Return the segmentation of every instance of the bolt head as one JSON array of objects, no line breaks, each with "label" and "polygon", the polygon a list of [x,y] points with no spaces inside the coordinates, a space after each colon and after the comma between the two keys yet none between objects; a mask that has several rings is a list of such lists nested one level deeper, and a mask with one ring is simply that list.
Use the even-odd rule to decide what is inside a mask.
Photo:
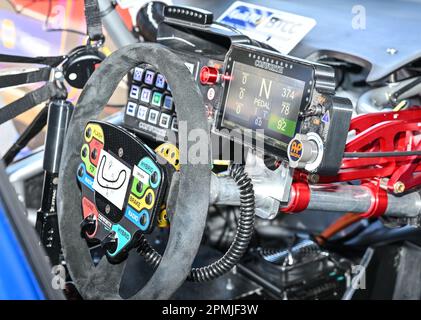
[{"label": "bolt head", "polygon": [[393,185],[394,193],[397,194],[403,193],[405,190],[405,184],[403,182],[399,181],[397,182]]}]

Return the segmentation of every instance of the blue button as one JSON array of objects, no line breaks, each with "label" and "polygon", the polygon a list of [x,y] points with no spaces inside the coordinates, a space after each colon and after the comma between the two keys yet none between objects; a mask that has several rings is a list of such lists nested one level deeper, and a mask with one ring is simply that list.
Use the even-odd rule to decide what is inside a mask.
[{"label": "blue button", "polygon": [[134,117],[136,113],[136,107],[137,107],[136,103],[132,102],[128,102],[126,109],[126,114]]},{"label": "blue button", "polygon": [[144,81],[146,84],[153,85],[154,81],[155,72],[154,72],[150,70],[147,70],[145,76]]},{"label": "blue button", "polygon": [[[139,228],[140,230],[145,231],[148,227],[150,222],[150,218],[148,213],[146,209],[144,209],[139,213],[129,206],[128,205],[125,213],[125,217]],[[142,220],[142,216],[145,216],[145,220],[143,225],[141,222]]]},{"label": "blue button", "polygon": [[114,256],[120,252],[130,241],[131,240],[131,236],[130,232],[126,230],[123,226],[122,226],[118,224],[117,225],[113,225],[111,230],[114,231],[117,237],[117,247],[115,251],[111,252],[107,251],[110,256]]},{"label": "blue button", "polygon": [[138,99],[139,97],[140,87],[135,85],[132,85],[131,88],[130,93],[130,97],[134,99]]},{"label": "blue button", "polygon": [[[86,186],[91,190],[94,191],[93,186],[94,182],[93,178],[89,176],[86,172],[86,169],[85,164],[81,163],[79,166],[77,174],[78,180]],[[81,175],[78,174],[81,173]]]},{"label": "blue button", "polygon": [[162,89],[165,87],[165,78],[162,74],[158,74],[156,79],[155,86]]},{"label": "blue button", "polygon": [[168,110],[172,110],[173,108],[173,99],[172,97],[167,95],[166,97],[165,95],[163,107]]}]

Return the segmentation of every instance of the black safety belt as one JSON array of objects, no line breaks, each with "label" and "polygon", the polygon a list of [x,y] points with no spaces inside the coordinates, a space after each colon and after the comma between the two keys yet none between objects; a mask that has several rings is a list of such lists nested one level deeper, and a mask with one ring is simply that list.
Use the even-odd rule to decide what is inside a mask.
[{"label": "black safety belt", "polygon": [[51,98],[64,99],[67,97],[67,93],[65,89],[57,87],[57,85],[53,83],[47,83],[47,84],[27,94],[23,97],[7,105],[0,109],[0,125],[7,121],[12,119],[21,114],[45,101]]},{"label": "black safety belt", "polygon": [[[39,64],[47,66],[37,70],[15,74],[9,74],[0,76],[0,88],[9,87],[24,84],[49,81],[52,70],[66,59],[68,56],[40,57],[29,57],[14,55],[0,54],[0,62],[11,63],[24,63]],[[51,98],[66,98],[67,94],[66,90],[57,86],[54,82],[48,82],[47,84],[33,91],[28,93],[23,97],[1,108],[0,109],[0,125],[14,118],[22,113]]]},{"label": "black safety belt", "polygon": [[37,115],[29,125],[25,129],[18,138],[12,146],[7,150],[2,159],[4,161],[5,167],[12,163],[15,158],[23,148],[27,146],[27,145],[34,137],[40,133],[47,123],[48,115],[48,106],[45,106]]},{"label": "black safety belt", "polygon": [[94,41],[103,42],[105,38],[103,34],[101,16],[97,0],[85,0],[85,15],[87,27],[87,33],[90,41]]},{"label": "black safety belt", "polygon": [[0,76],[0,88],[4,88],[23,84],[34,83],[44,81],[48,81],[50,77],[51,71],[51,67],[46,67],[33,71],[20,73],[16,74],[12,74],[4,75]]},{"label": "black safety belt", "polygon": [[61,56],[45,57],[30,57],[14,55],[4,54],[0,54],[0,62],[15,63],[21,63],[38,64],[47,65],[51,67],[55,67],[62,63],[66,57],[65,55]]},{"label": "black safety belt", "polygon": [[[66,60],[67,56],[39,57],[29,57],[14,55],[0,54],[0,62],[11,63],[28,63],[45,65],[46,67],[33,71],[25,72],[17,74],[0,75],[0,88],[2,88],[24,84],[49,81],[52,69],[58,66]],[[0,109],[0,125],[39,104],[44,101],[54,98],[59,99],[66,98],[67,94],[65,89],[59,87],[55,82],[49,82],[45,85],[27,94],[23,97],[1,108]],[[87,32],[90,42],[97,42],[100,46],[105,39],[102,30],[101,16],[97,0],[85,0],[85,13],[87,28]]]}]

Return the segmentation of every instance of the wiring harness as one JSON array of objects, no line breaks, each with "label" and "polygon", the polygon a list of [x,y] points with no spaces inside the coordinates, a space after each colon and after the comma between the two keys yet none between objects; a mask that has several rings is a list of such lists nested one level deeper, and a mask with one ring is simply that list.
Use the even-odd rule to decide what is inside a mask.
[{"label": "wiring harness", "polygon": [[[241,204],[240,207],[240,215],[235,237],[231,245],[225,254],[220,259],[209,265],[198,268],[192,268],[187,280],[197,282],[203,282],[212,280],[225,274],[235,266],[243,256],[247,249],[253,234],[254,229],[255,211],[255,197],[252,183],[242,165],[233,165],[230,169],[230,175],[239,187]],[[138,249],[138,252],[144,257],[146,262],[154,268],[157,268],[162,258],[160,254],[151,246],[146,238],[142,236]]]}]

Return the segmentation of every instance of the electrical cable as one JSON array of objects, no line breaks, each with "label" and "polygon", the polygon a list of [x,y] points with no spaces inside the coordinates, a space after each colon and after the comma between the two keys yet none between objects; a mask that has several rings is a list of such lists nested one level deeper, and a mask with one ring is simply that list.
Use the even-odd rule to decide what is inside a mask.
[{"label": "electrical cable", "polygon": [[361,215],[354,213],[347,213],[339,218],[330,225],[321,233],[314,238],[317,242],[317,243],[322,245],[323,244],[329,239],[335,235],[349,226],[359,221],[363,218]]},{"label": "electrical cable", "polygon": [[[239,261],[246,251],[252,237],[254,229],[255,211],[255,199],[253,187],[251,180],[245,171],[243,165],[235,165],[231,167],[230,174],[237,184],[240,190],[240,216],[235,237],[230,247],[227,251],[220,259],[209,265],[198,268],[192,268],[187,279],[194,282],[200,282],[209,281],[219,277],[231,270]],[[153,268],[157,268],[161,260],[161,256],[148,242],[146,238],[142,236],[137,250]]]}]

